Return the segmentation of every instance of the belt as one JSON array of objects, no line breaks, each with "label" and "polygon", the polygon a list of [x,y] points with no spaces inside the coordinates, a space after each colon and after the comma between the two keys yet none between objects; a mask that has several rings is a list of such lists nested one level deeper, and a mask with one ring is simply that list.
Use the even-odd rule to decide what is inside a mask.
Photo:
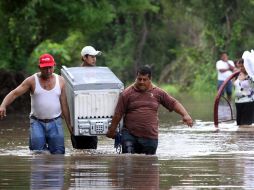
[{"label": "belt", "polygon": [[53,121],[61,117],[61,115],[55,118],[49,119],[40,119],[34,116],[30,116],[30,118],[41,122],[48,123]]}]

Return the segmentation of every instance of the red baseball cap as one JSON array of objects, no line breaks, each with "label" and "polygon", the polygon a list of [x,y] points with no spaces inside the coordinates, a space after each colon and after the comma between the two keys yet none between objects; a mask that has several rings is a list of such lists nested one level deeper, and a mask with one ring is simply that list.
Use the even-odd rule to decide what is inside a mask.
[{"label": "red baseball cap", "polygon": [[53,56],[49,54],[44,54],[40,56],[39,61],[39,67],[48,67],[55,66],[55,62]]}]

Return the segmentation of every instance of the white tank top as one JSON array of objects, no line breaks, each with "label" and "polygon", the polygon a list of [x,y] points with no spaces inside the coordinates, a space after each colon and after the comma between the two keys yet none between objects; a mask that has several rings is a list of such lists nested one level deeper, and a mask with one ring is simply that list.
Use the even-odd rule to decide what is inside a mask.
[{"label": "white tank top", "polygon": [[59,77],[57,74],[53,74],[56,80],[54,88],[50,90],[46,90],[41,87],[37,74],[37,73],[34,74],[35,80],[35,89],[33,94],[30,94],[31,98],[31,111],[30,116],[34,116],[40,119],[52,119],[57,117],[61,115],[61,106],[60,101],[61,89],[59,83]]}]

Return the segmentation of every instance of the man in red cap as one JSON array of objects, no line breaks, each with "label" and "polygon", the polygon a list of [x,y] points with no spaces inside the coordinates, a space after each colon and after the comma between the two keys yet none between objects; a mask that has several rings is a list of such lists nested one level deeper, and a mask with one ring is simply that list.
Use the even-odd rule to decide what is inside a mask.
[{"label": "man in red cap", "polygon": [[38,152],[47,151],[53,154],[65,154],[64,138],[64,134],[62,126],[62,120],[61,115],[63,115],[69,130],[72,134],[72,127],[70,123],[70,117],[65,90],[65,83],[64,78],[54,73],[54,69],[55,63],[54,58],[49,54],[42,54],[39,59],[39,65],[38,65],[40,72],[36,73],[33,75],[27,78],[15,89],[10,92],[4,99],[0,107],[0,119],[3,119],[6,115],[6,110],[7,106],[11,104],[16,98],[22,95],[28,91],[30,91],[31,99],[30,127],[29,146],[30,150]]}]

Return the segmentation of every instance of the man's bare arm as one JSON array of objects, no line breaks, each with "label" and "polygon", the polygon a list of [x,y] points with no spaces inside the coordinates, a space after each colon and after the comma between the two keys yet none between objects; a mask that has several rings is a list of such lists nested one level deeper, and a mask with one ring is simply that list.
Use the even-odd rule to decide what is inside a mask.
[{"label": "man's bare arm", "polygon": [[60,100],[62,112],[66,123],[69,131],[72,135],[73,132],[73,127],[71,126],[70,117],[69,107],[68,106],[66,93],[65,88],[65,82],[63,78],[59,76],[59,78],[61,86],[61,91]]},{"label": "man's bare arm", "polygon": [[106,135],[108,138],[113,138],[114,140],[116,133],[116,129],[122,117],[123,116],[119,114],[115,114],[112,119],[111,126],[110,126]]},{"label": "man's bare arm", "polygon": [[6,108],[18,97],[22,95],[28,91],[32,88],[32,84],[33,76],[30,76],[21,83],[18,87],[13,90],[8,94],[7,94],[2,103],[0,106],[0,116],[1,120],[5,115],[6,117]]},{"label": "man's bare arm", "polygon": [[181,103],[177,101],[174,107],[174,111],[182,116],[182,119],[184,123],[185,123],[190,127],[194,126],[193,125],[193,121],[192,119],[186,110]]}]

